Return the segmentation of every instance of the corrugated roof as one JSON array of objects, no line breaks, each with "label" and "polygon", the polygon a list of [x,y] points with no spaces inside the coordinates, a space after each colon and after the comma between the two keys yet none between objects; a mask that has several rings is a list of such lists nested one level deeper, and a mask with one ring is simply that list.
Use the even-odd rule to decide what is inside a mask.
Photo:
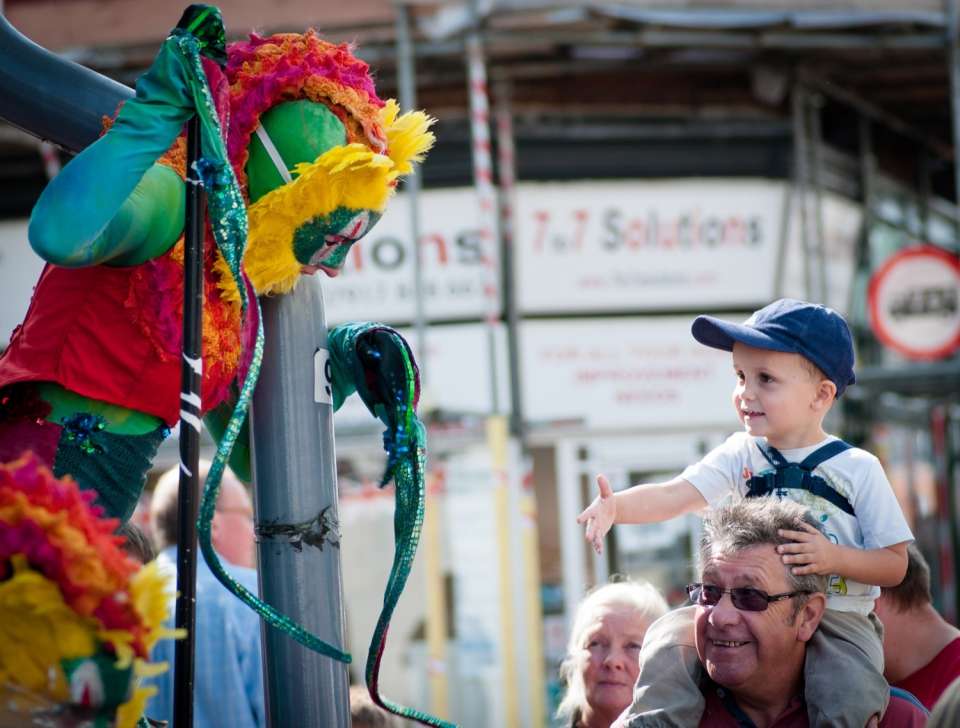
[{"label": "corrugated roof", "polygon": [[689,29],[717,30],[722,29],[758,29],[776,27],[792,27],[798,29],[815,29],[820,30],[910,25],[937,28],[945,28],[945,15],[941,12],[922,10],[812,10],[778,11],[743,9],[700,9],[696,8],[669,10],[644,8],[626,5],[590,5],[590,12],[637,23]]}]

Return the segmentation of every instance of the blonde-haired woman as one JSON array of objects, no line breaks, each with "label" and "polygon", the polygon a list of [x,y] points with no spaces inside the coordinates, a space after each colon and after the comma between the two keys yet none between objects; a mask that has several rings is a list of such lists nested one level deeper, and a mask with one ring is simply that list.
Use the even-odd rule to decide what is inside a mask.
[{"label": "blonde-haired woman", "polygon": [[578,605],[565,658],[559,672],[566,685],[566,692],[556,714],[571,728],[608,728],[631,702],[633,687],[639,672],[639,657],[644,635],[651,623],[668,611],[668,605],[656,588],[645,582],[622,581],[605,585],[590,592]]}]

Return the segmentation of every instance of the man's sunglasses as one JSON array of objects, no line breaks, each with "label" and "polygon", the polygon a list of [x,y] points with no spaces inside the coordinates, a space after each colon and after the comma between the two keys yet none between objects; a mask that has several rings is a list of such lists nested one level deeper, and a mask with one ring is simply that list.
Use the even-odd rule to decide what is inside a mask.
[{"label": "man's sunglasses", "polygon": [[691,601],[704,606],[713,606],[718,604],[724,593],[730,594],[733,606],[739,610],[757,612],[766,610],[770,603],[779,601],[803,594],[809,594],[809,591],[800,591],[771,595],[761,590],[748,587],[742,587],[727,589],[714,585],[699,583],[688,584],[686,589]]}]

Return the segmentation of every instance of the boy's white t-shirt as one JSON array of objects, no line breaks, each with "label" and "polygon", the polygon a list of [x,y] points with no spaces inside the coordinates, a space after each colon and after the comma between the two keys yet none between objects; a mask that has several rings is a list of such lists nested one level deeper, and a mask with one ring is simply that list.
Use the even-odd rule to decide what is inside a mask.
[{"label": "boy's white t-shirt", "polygon": [[[828,538],[841,545],[867,549],[882,548],[914,539],[879,460],[873,455],[859,448],[850,448],[816,467],[813,472],[848,499],[854,510],[853,516],[827,501],[801,489],[786,489],[776,495],[799,503],[811,511]],[[711,507],[716,507],[734,494],[746,495],[749,477],[775,470],[759,449],[755,438],[744,432],[738,432],[705,456],[701,461],[686,468],[680,476],[696,487]],[[880,588],[833,575],[828,580],[828,608],[865,614],[872,612],[875,600],[880,594]],[[788,462],[799,462],[824,445],[839,438],[829,436],[821,442],[809,447],[779,451]]]}]

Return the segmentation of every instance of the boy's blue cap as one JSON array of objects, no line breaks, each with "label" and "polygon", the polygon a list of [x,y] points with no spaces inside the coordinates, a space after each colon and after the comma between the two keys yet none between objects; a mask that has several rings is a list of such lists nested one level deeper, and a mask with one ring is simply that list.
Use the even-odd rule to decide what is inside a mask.
[{"label": "boy's blue cap", "polygon": [[701,344],[731,352],[735,341],[757,348],[800,354],[816,365],[837,387],[837,398],[841,395],[847,386],[855,382],[853,345],[850,331],[843,317],[835,311],[825,306],[792,299],[780,299],[757,311],[742,324],[734,324],[709,316],[698,316],[692,324],[692,334]]}]

